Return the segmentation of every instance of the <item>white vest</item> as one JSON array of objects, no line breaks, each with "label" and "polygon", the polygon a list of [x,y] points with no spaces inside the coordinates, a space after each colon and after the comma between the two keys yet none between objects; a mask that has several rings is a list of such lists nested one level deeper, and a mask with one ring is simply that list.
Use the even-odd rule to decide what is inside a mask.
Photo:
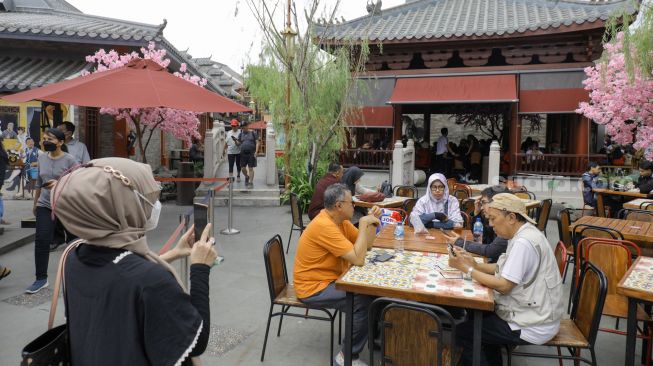
[{"label": "white vest", "polygon": [[501,270],[512,250],[514,241],[518,238],[525,239],[535,248],[539,257],[539,262],[534,277],[525,283],[515,286],[509,294],[503,295],[495,291],[495,312],[502,320],[515,323],[521,327],[528,327],[558,321],[562,318],[564,310],[562,304],[562,283],[555,257],[546,237],[533,225],[525,223],[508,243],[507,251],[498,258],[495,276],[500,277]]}]

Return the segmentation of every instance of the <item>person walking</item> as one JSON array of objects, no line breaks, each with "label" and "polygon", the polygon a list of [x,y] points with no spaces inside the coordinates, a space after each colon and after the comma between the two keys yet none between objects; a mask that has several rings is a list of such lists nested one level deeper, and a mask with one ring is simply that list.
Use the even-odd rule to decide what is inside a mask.
[{"label": "person walking", "polygon": [[[46,153],[38,157],[39,174],[37,179],[33,210],[36,218],[35,254],[35,274],[36,278],[32,285],[26,289],[26,293],[33,294],[48,286],[48,267],[50,246],[53,241],[56,224],[55,218],[53,218],[50,199],[50,190],[61,176],[78,164],[76,158],[66,152],[65,139],[64,133],[58,129],[52,128],[45,131],[42,138],[43,149]],[[95,184],[88,181],[88,185]]]},{"label": "person walking", "polygon": [[[83,241],[69,253],[65,265],[66,314],[70,344],[71,364],[100,366],[119,365],[190,365],[195,363],[193,358],[202,354],[206,348],[211,328],[209,297],[209,274],[216,257],[210,224],[206,226],[199,239],[194,238],[194,226],[188,230],[173,249],[159,256],[149,249],[147,233],[157,227],[161,210],[160,189],[148,165],[122,158],[105,158],[95,160],[61,177],[52,192],[52,209],[66,227]],[[183,257],[190,257],[190,292],[186,292],[185,285],[169,263]]]},{"label": "person walking", "polygon": [[68,153],[72,155],[76,159],[79,164],[85,164],[90,160],[90,156],[87,149],[86,145],[77,139],[72,138],[75,131],[75,125],[68,121],[63,121],[57,128],[64,133],[65,137],[65,143],[68,149]]},{"label": "person walking", "polygon": [[253,188],[254,174],[254,169],[257,165],[256,155],[259,149],[259,144],[257,134],[255,131],[249,129],[248,124],[244,123],[242,129],[239,139],[239,143],[241,154],[241,163],[242,171],[245,176],[245,183],[248,188]]},{"label": "person walking", "polygon": [[241,159],[240,138],[239,123],[237,119],[232,119],[230,124],[232,129],[226,133],[226,139],[225,150],[227,154],[228,160],[229,177],[233,177],[233,173],[234,163],[236,166],[236,170],[237,174],[236,181],[240,183],[241,165]]}]

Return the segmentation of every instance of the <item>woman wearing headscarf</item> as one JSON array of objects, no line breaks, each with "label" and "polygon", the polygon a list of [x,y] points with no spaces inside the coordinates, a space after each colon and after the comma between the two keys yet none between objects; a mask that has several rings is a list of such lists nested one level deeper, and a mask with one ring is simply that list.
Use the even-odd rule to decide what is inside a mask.
[{"label": "woman wearing headscarf", "polygon": [[[194,227],[185,233],[175,248],[159,257],[148,248],[146,233],[157,226],[161,205],[159,201],[160,187],[154,179],[149,166],[122,158],[96,159],[62,177],[52,191],[53,210],[68,230],[84,241],[67,257],[64,276],[66,297],[66,308],[72,365],[192,365],[191,357],[204,353],[208,339],[210,324],[209,293],[209,271],[216,257],[212,238],[208,238],[210,225],[204,231],[200,240],[194,244]],[[190,255],[190,294],[186,293],[178,276],[167,261]]]},{"label": "woman wearing headscarf", "polygon": [[[375,190],[368,189],[359,184],[359,182],[364,173],[361,169],[355,166],[352,166],[345,171],[341,179],[341,183],[345,184],[349,189],[352,196],[360,195],[369,192],[375,192]],[[355,206],[354,210],[354,214],[350,220],[353,224],[357,225],[359,219],[367,214],[367,209],[360,207]]]},{"label": "woman wearing headscarf", "polygon": [[52,214],[50,199],[50,190],[54,182],[78,163],[75,157],[67,153],[64,133],[56,128],[52,128],[45,131],[42,137],[43,150],[47,152],[38,157],[39,174],[35,186],[34,203],[33,210],[36,220],[35,247],[35,282],[26,289],[27,293],[33,294],[48,286],[48,267],[50,247],[54,240],[56,225],[56,220]]},{"label": "woman wearing headscarf", "polygon": [[436,172],[429,177],[426,194],[418,200],[413,210],[417,213],[426,227],[449,229],[456,227],[462,227],[463,221],[460,211],[458,200],[453,196],[449,195],[447,181],[444,175]]}]

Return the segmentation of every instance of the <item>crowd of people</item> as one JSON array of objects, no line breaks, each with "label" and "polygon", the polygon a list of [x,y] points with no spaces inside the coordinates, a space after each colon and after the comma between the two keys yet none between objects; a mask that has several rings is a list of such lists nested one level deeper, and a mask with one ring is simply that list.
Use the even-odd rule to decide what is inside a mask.
[{"label": "crowd of people", "polygon": [[481,181],[483,157],[489,155],[491,139],[484,139],[480,140],[475,136],[471,134],[463,138],[457,143],[450,141],[448,128],[441,128],[441,135],[432,146],[431,153],[431,164],[430,168],[431,172],[439,172],[446,176],[455,178],[459,181],[474,184]]}]

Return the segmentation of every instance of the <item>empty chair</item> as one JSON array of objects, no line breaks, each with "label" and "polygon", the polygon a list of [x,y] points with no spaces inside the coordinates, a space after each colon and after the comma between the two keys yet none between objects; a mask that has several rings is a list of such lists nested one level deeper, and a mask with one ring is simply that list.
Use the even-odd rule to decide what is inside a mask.
[{"label": "empty chair", "polygon": [[625,208],[618,211],[617,218],[621,219],[638,221],[647,222],[653,222],[653,211],[644,209],[645,210],[635,209],[629,209]]},{"label": "empty chair", "polygon": [[472,198],[468,198],[462,200],[460,207],[461,212],[464,212],[471,216],[473,216],[473,215],[475,208],[475,200]]},{"label": "empty chair", "polygon": [[393,190],[393,194],[396,196],[412,198],[419,198],[419,195],[417,187],[413,186],[403,185],[397,185],[399,186],[395,186]]},{"label": "empty chair", "polygon": [[[338,311],[329,309],[310,307],[303,303],[296,297],[294,287],[288,280],[287,270],[281,237],[277,234],[264,245],[264,257],[269,293],[271,302],[269,312],[261,357],[263,363],[267,342],[271,319],[276,316],[280,317],[277,335],[279,338],[284,315],[287,316],[309,319],[328,321],[331,323],[330,351],[329,358],[333,366],[333,352],[334,322]],[[320,316],[308,315],[309,309],[323,312],[327,316]],[[288,312],[292,308],[300,308],[305,311],[305,314],[297,314]],[[281,311],[273,312],[276,305],[281,307]]]},{"label": "empty chair", "polygon": [[290,200],[292,220],[291,225],[289,237],[287,246],[286,253],[288,253],[293,231],[300,231],[300,236],[305,229],[303,222],[303,217],[302,213],[303,211],[300,206],[298,196],[294,193],[290,193]]},{"label": "empty chair", "polygon": [[560,274],[564,279],[564,273],[566,270],[566,263],[568,256],[566,247],[562,241],[558,241],[554,251],[554,255],[559,268]]},{"label": "empty chair", "polygon": [[454,192],[455,190],[455,185],[457,182],[456,178],[448,178],[447,180],[447,184],[449,192]]},{"label": "empty chair", "polygon": [[471,198],[472,196],[472,188],[467,185],[459,183],[455,183],[457,184],[454,184],[454,189],[452,195],[457,198],[460,202],[465,199]]},{"label": "empty chair", "polygon": [[572,240],[572,236],[570,232],[569,228],[571,224],[571,215],[569,209],[565,208],[565,209],[560,210],[556,218],[558,229],[560,241],[562,241],[566,248],[567,255],[565,267],[564,272],[562,275],[563,284],[564,283],[568,267],[570,263],[573,263],[574,250],[574,246]]},{"label": "empty chair", "polygon": [[548,223],[549,218],[552,205],[552,199],[546,199],[541,201],[540,205],[537,211],[538,212],[537,223],[537,228],[541,231],[546,235],[546,230]]},{"label": "empty chair", "polygon": [[[380,308],[381,336],[381,365],[409,365],[414,366],[449,365],[454,366],[454,361],[452,355],[455,348],[455,332],[454,319],[449,312],[438,306],[389,298],[379,298],[372,302],[369,311],[370,327],[369,334],[373,334],[376,327],[374,314],[377,314]],[[373,347],[370,347],[370,365],[375,365],[374,360]]]},{"label": "empty chair", "polygon": [[416,204],[418,199],[412,198],[413,199],[408,199],[403,202],[402,208],[404,211],[406,215],[407,221],[408,224],[410,222],[409,218],[415,205]]},{"label": "empty chair", "polygon": [[[569,319],[562,319],[558,333],[554,338],[542,346],[550,346],[557,347],[557,355],[526,352],[514,352],[508,347],[508,365],[511,366],[511,356],[519,356],[545,358],[558,358],[561,366],[562,360],[567,359],[582,361],[591,365],[597,365],[594,347],[607,291],[608,281],[604,273],[591,263],[587,263],[583,269],[578,290],[574,296],[572,312]],[[589,349],[591,360],[581,356],[581,349]],[[561,348],[569,348],[570,356],[561,355]]]}]

